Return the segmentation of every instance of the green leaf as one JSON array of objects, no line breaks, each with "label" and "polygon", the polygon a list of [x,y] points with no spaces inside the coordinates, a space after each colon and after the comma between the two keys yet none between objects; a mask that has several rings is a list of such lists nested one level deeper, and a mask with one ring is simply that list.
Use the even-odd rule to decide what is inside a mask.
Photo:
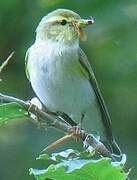
[{"label": "green leaf", "polygon": [[67,149],[67,150],[57,153],[52,153],[52,155],[50,156],[47,154],[42,154],[37,158],[35,159],[40,160],[52,160],[56,162],[61,162],[63,160],[67,160],[76,158],[79,159],[92,159],[90,158],[94,155],[90,153],[85,151],[80,152],[76,150],[71,149]]},{"label": "green leaf", "polygon": [[[52,163],[48,168],[44,169],[35,169],[31,168],[30,170],[30,174],[34,176],[37,180],[41,180],[50,179],[58,180],[62,179],[67,180],[95,180],[125,180],[127,176],[127,172],[126,174],[123,169],[119,164],[121,163],[110,162],[112,161],[108,158],[103,158],[96,160],[92,158],[86,153],[80,153],[76,151],[69,149],[70,150],[63,151],[59,153],[55,153],[50,157],[47,155],[42,155],[38,158],[36,159],[46,160],[44,161],[51,160],[55,160],[53,161],[57,163],[55,165],[52,161]],[[70,155],[72,154],[73,156]]]},{"label": "green leaf", "polygon": [[0,107],[0,124],[4,123],[12,119],[25,117],[26,116],[28,115],[28,112],[24,110],[24,108],[20,105],[16,103],[12,102],[13,103],[9,103],[1,104]]}]

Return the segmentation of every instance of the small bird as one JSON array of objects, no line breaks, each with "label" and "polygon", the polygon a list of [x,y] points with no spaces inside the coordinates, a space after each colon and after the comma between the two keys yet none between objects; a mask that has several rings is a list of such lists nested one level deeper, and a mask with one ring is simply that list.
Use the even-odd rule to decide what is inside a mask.
[{"label": "small bird", "polygon": [[53,112],[60,112],[64,113],[77,123],[80,123],[82,120],[82,127],[89,133],[95,132],[99,134],[101,141],[107,143],[111,149],[113,153],[117,154],[121,154],[120,149],[117,144],[112,133],[111,126],[111,122],[109,114],[105,104],[103,98],[93,71],[87,58],[87,57],[79,45],[79,40],[87,39],[83,28],[94,23],[94,18],[83,19],[76,13],[70,10],[64,9],[58,9],[54,11],[43,17],[38,26],[36,30],[36,39],[33,45],[27,51],[25,60],[26,64],[26,73],[28,78],[31,83],[33,89],[39,99],[43,104],[48,109]]}]

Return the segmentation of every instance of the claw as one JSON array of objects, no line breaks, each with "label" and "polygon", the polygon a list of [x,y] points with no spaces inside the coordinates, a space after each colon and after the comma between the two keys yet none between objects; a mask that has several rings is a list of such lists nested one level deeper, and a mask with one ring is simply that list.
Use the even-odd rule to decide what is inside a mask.
[{"label": "claw", "polygon": [[30,113],[30,117],[34,120],[38,120],[37,116],[32,113],[29,112],[32,107],[34,106],[36,111],[38,110],[36,109],[42,109],[42,105],[40,101],[39,102],[38,98],[35,97],[33,98],[29,101],[30,107],[29,105],[28,112]]},{"label": "claw", "polygon": [[92,146],[88,144],[89,136],[91,135],[88,134],[83,142],[83,146],[86,151],[89,152],[90,152],[91,155],[95,150]]},{"label": "claw", "polygon": [[35,105],[37,107],[35,108],[42,109],[42,104],[37,97],[35,97],[31,99],[30,102],[30,106],[33,105],[31,106]]},{"label": "claw", "polygon": [[70,132],[74,134],[73,135],[74,140],[79,141],[81,139],[80,136],[81,132],[81,128],[80,125],[76,125],[78,126],[74,126],[69,129]]}]

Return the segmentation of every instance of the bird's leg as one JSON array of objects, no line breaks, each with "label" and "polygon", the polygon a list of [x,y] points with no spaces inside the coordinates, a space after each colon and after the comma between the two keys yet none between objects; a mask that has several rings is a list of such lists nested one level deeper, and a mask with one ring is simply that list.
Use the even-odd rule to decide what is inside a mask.
[{"label": "bird's leg", "polygon": [[72,118],[65,113],[63,112],[58,111],[57,110],[56,115],[61,117],[63,121],[64,123],[64,121],[70,125],[73,126],[77,126],[77,123],[73,120],[72,119]]},{"label": "bird's leg", "polygon": [[82,128],[82,124],[85,116],[85,113],[81,113],[80,123],[76,126],[76,135],[79,135]]},{"label": "bird's leg", "polygon": [[[70,134],[68,134],[57,140],[45,148],[43,148],[45,149],[41,152],[44,153],[51,151],[55,149],[59,146],[62,145],[68,141],[72,139],[76,139],[77,141],[81,138],[78,138],[78,136],[80,132],[80,127],[78,127],[77,123],[70,118],[67,114],[63,112],[58,111],[56,112],[49,112],[56,116],[60,117],[60,120],[63,122],[68,123],[66,124],[73,126],[70,129]],[[76,136],[75,134],[77,134],[77,138]]]},{"label": "bird's leg", "polygon": [[82,124],[84,120],[85,114],[86,113],[81,113],[81,117],[80,121],[79,126],[82,127]]}]

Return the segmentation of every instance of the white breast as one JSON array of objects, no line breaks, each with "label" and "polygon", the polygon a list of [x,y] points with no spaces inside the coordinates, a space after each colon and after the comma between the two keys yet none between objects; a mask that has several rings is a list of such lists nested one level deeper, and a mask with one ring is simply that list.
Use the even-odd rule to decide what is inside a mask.
[{"label": "white breast", "polygon": [[[56,44],[40,43],[33,45],[30,51],[29,58],[29,63],[28,61],[29,69],[30,79],[33,89],[39,98],[47,107],[53,111],[61,111],[67,113],[71,117],[77,122],[80,122],[80,119],[83,113],[85,114],[85,118],[84,123],[89,128],[89,122],[91,125],[90,129],[97,130],[102,128],[100,112],[98,106],[94,92],[88,80],[81,72],[79,63],[78,58],[78,44],[71,47],[62,47]],[[92,122],[97,122],[93,124]]]}]

